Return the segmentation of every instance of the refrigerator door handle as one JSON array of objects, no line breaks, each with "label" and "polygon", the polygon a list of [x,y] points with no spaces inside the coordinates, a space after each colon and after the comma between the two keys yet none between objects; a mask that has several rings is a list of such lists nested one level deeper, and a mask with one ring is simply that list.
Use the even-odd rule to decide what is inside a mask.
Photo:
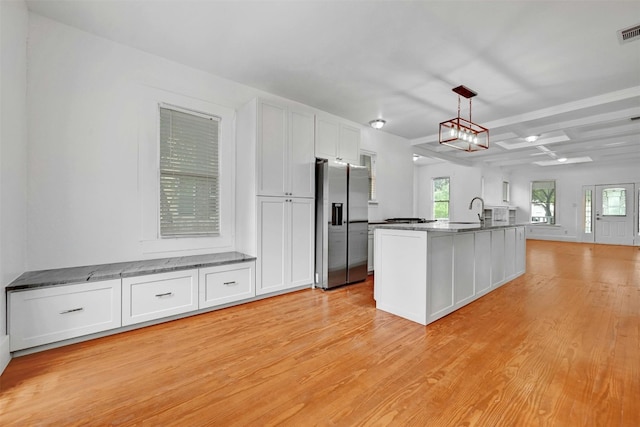
[{"label": "refrigerator door handle", "polygon": [[341,226],[343,223],[343,204],[341,203],[332,203],[332,210],[331,225],[334,226]]}]

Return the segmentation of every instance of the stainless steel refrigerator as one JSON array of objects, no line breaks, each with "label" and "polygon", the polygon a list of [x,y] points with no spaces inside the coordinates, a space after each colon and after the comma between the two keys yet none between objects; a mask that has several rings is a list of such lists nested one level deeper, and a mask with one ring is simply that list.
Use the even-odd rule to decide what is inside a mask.
[{"label": "stainless steel refrigerator", "polygon": [[317,286],[327,289],[364,280],[367,276],[368,238],[368,199],[369,177],[367,168],[323,159],[316,159],[316,244],[315,281]]}]

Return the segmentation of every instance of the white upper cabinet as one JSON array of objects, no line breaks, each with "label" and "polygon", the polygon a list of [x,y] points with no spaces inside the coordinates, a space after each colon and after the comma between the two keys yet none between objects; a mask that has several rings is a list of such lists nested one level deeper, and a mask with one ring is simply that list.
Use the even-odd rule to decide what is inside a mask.
[{"label": "white upper cabinet", "polygon": [[337,121],[320,116],[316,116],[316,138],[315,151],[316,157],[331,159],[334,159],[338,158],[339,125]]},{"label": "white upper cabinet", "polygon": [[287,109],[261,100],[258,105],[257,154],[257,181],[258,195],[276,195],[281,196],[288,192],[288,184],[286,175],[287,163]]},{"label": "white upper cabinet", "polygon": [[314,115],[308,112],[300,111],[268,101],[260,100],[257,106],[257,158],[256,162],[257,176],[257,194],[263,196],[281,196],[314,197]]},{"label": "white upper cabinet", "polygon": [[296,111],[289,109],[289,144],[288,149],[289,159],[288,163],[290,196],[314,198],[315,193],[315,160],[314,147],[315,143],[314,128],[314,115],[310,113],[300,111]]},{"label": "white upper cabinet", "polygon": [[360,149],[360,129],[352,126],[340,123],[339,155],[340,159],[351,164],[360,164],[359,147]]},{"label": "white upper cabinet", "polygon": [[316,157],[342,161],[352,164],[359,164],[360,129],[343,122],[334,117],[324,116],[316,116],[316,132],[315,151]]}]

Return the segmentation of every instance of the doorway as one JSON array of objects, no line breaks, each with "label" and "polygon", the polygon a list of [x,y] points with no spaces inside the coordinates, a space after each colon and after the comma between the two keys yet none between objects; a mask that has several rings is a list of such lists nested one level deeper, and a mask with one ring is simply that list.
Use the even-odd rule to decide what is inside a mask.
[{"label": "doorway", "polygon": [[583,188],[583,193],[585,220],[585,234],[591,234],[590,240],[596,243],[623,245],[634,245],[634,221],[635,217],[634,200],[634,184],[611,184],[609,185],[598,185]]}]

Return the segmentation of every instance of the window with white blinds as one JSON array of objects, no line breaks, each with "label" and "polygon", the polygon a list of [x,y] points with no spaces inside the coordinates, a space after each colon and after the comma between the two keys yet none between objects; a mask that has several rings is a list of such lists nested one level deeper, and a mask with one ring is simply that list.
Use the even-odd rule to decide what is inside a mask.
[{"label": "window with white blinds", "polygon": [[219,235],[220,230],[219,181],[219,154],[220,118],[164,105],[160,105],[160,236],[165,237],[211,235]]}]

